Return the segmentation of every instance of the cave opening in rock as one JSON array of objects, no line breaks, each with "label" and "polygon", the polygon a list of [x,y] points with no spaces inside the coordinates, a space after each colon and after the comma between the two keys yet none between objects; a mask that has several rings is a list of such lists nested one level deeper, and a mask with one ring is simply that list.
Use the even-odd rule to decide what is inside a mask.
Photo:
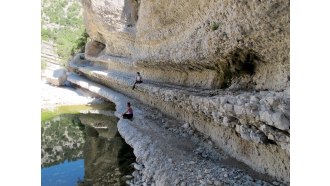
[{"label": "cave opening in rock", "polygon": [[220,87],[222,88],[226,88],[230,87],[235,81],[236,84],[245,79],[246,82],[246,78],[252,79],[252,77],[255,73],[257,65],[261,61],[259,55],[258,57],[257,53],[250,49],[238,48],[236,48],[230,52],[221,60],[217,64],[219,76],[221,81],[220,83]]},{"label": "cave opening in rock", "polygon": [[94,40],[90,42],[89,42],[86,47],[86,52],[84,52],[88,55],[95,57],[99,55],[105,48],[106,47],[105,44],[102,43]]}]

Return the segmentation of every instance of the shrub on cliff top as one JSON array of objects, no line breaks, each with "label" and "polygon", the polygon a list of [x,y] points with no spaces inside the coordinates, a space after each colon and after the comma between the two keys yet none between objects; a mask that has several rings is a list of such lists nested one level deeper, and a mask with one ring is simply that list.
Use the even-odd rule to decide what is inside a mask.
[{"label": "shrub on cliff top", "polygon": [[82,10],[81,4],[75,1],[59,0],[42,0],[42,27],[41,34],[42,40],[50,41],[48,40],[54,41],[57,47],[57,52],[61,60],[60,62],[64,65],[75,53],[80,52],[84,52],[85,45],[87,41],[88,35],[86,32],[81,14]]}]

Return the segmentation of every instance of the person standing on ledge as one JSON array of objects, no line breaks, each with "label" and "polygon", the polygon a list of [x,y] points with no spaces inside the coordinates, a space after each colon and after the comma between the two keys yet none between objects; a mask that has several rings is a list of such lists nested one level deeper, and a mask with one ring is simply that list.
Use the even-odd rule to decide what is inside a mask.
[{"label": "person standing on ledge", "polygon": [[127,109],[122,115],[123,118],[126,119],[132,119],[133,117],[133,110],[132,110],[130,102],[127,102]]},{"label": "person standing on ledge", "polygon": [[134,90],[136,84],[139,84],[143,82],[142,79],[142,75],[141,77],[140,72],[137,72],[136,80],[134,84],[133,85],[132,89]]}]

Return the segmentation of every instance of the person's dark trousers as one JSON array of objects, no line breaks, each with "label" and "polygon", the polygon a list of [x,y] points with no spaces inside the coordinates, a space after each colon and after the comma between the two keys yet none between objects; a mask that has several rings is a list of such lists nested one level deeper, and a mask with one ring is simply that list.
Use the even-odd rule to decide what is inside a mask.
[{"label": "person's dark trousers", "polygon": [[133,118],[133,114],[123,114],[123,118],[126,119],[132,119]]},{"label": "person's dark trousers", "polygon": [[132,89],[135,89],[135,85],[138,84],[142,83],[144,81],[136,81],[133,85]]}]

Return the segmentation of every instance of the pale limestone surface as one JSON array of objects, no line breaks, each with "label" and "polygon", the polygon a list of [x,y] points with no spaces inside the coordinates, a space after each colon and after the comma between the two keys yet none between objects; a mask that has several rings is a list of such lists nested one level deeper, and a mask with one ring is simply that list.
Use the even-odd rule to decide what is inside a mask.
[{"label": "pale limestone surface", "polygon": [[[289,130],[283,131],[272,126],[273,122],[271,119],[268,123],[260,119],[259,110],[285,114],[285,117],[289,117],[289,105],[288,92],[278,92],[268,91],[254,92],[242,91],[230,92],[222,90],[206,90],[187,87],[182,87],[165,84],[159,84],[146,80],[143,84],[138,84],[133,91],[131,87],[133,83],[134,77],[114,71],[109,71],[103,70],[98,67],[86,66],[79,66],[77,61],[71,63],[71,67],[83,74],[91,80],[124,93],[162,111],[166,114],[186,122],[196,130],[199,131],[212,140],[216,146],[222,149],[230,155],[252,167],[254,169],[281,179],[288,181],[290,160],[289,149]],[[269,100],[277,100],[270,103],[266,102],[266,98]],[[78,83],[69,79],[72,83]]]},{"label": "pale limestone surface", "polygon": [[63,86],[65,82],[67,77],[66,73],[66,69],[62,68],[57,68],[59,69],[51,70],[46,70],[45,77],[46,75],[46,81],[51,84],[55,86]]},{"label": "pale limestone surface", "polygon": [[[218,148],[214,148],[214,144],[209,139],[205,138],[197,131],[190,127],[190,125],[166,116],[156,109],[143,104],[137,100],[126,96],[82,77],[73,74],[68,77],[69,81],[100,95],[116,104],[116,110],[115,115],[120,118],[118,125],[118,130],[128,144],[133,147],[137,162],[133,165],[136,170],[133,174],[134,179],[127,182],[128,185],[202,185],[210,184],[219,185],[259,185],[271,185],[274,183],[285,185],[279,178],[275,179],[264,175],[259,175],[250,169],[245,169],[238,163],[232,159],[224,152]],[[122,119],[120,114],[125,111],[126,101],[130,101],[132,105],[134,116],[132,120]]]},{"label": "pale limestone surface", "polygon": [[[146,104],[156,108],[170,116],[182,121],[211,139],[213,143],[231,156],[245,163],[256,170],[288,182],[290,178],[290,72],[289,63],[289,1],[284,0],[266,1],[255,0],[193,1],[179,0],[175,1],[161,0],[148,1],[142,0],[127,0],[123,1],[109,0],[83,0],[85,25],[92,40],[86,46],[85,61],[76,56],[70,63],[70,68],[79,74],[83,74],[92,81],[99,83],[137,99]],[[145,82],[138,85],[134,92],[131,88],[137,71],[141,72]]]},{"label": "pale limestone surface", "polygon": [[[205,87],[222,87],[226,83],[231,84],[228,73],[238,82],[243,83],[242,76],[246,76],[253,88],[258,89],[285,90],[289,85],[289,1],[284,0],[268,1],[249,0],[237,1],[230,0],[222,1],[187,1],[183,0],[173,1],[141,1],[127,0],[122,3],[118,1],[95,1],[83,0],[85,24],[92,40],[86,48],[87,58],[94,57],[93,62],[104,56],[113,56],[127,58],[131,58],[133,62],[140,71],[144,71],[146,77],[164,82],[170,82],[182,85],[189,85]],[[244,73],[247,64],[255,66],[252,75]],[[196,78],[191,78],[187,73],[191,74]]]},{"label": "pale limestone surface", "polygon": [[53,86],[47,83],[45,79],[42,79],[41,84],[41,108],[44,109],[50,109],[54,108],[58,106],[67,105],[82,105],[92,103],[94,103],[97,99],[91,96],[85,91],[80,89],[76,89],[69,87],[61,87]]},{"label": "pale limestone surface", "polygon": [[[138,85],[138,91],[134,91],[130,90],[134,77],[115,71],[109,71],[103,70],[97,67],[87,66],[78,66],[79,62],[75,61],[75,64],[71,63],[71,66],[77,69],[91,79],[97,82],[107,85],[107,86],[127,93],[132,96],[140,99],[159,108],[165,109],[167,113],[172,115],[190,123],[194,123],[195,117],[214,123],[216,125],[221,125],[235,129],[235,125],[246,125],[250,137],[243,137],[247,140],[251,140],[260,143],[267,143],[267,140],[260,140],[269,134],[269,139],[279,144],[285,143],[289,143],[289,126],[290,110],[289,93],[286,91],[282,92],[268,91],[253,92],[247,91],[206,90],[186,87],[181,87],[165,84],[160,84],[147,80],[142,84]],[[271,128],[266,134],[259,128],[265,124]],[[242,135],[247,134],[240,127],[235,130]],[[288,139],[284,141],[274,140],[276,139],[282,139]],[[284,148],[287,152],[289,155],[289,148]],[[257,132],[259,137],[254,136]],[[277,137],[274,138],[275,132]],[[271,135],[269,131],[273,131]],[[279,133],[283,137],[279,137]]]}]

